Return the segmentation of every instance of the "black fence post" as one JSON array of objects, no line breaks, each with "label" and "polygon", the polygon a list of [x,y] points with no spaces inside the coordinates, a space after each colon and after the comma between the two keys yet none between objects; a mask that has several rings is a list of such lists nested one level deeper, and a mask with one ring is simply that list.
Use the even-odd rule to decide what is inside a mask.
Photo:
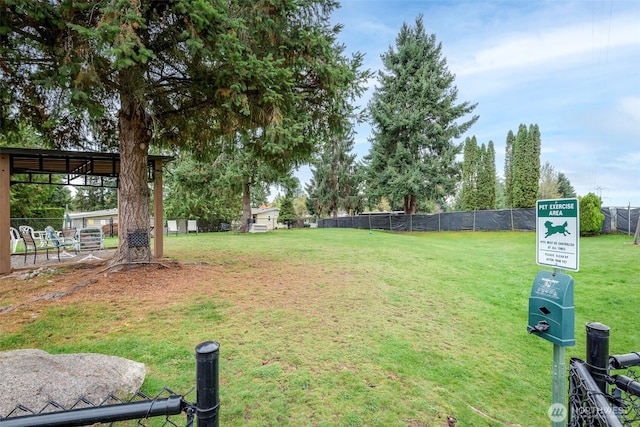
[{"label": "black fence post", "polygon": [[593,377],[601,392],[607,394],[607,382],[606,377],[609,371],[609,344],[610,328],[602,323],[594,322],[586,323],[586,361],[588,370]]},{"label": "black fence post", "polygon": [[197,427],[218,427],[219,423],[219,408],[220,404],[219,397],[219,343],[211,341],[207,341],[196,346],[196,374],[197,406],[196,410],[197,422]]}]

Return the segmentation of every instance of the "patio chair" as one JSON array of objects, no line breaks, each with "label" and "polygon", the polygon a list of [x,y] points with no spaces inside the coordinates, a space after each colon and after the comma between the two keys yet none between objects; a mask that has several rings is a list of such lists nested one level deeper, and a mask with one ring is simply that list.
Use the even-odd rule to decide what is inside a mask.
[{"label": "patio chair", "polygon": [[11,252],[12,254],[16,253],[17,249],[18,243],[22,242],[24,246],[24,242],[18,230],[13,227],[10,227],[10,238]]},{"label": "patio chair", "polygon": [[34,255],[34,264],[36,264],[37,254],[38,250],[46,250],[47,261],[49,259],[48,255],[49,247],[45,245],[43,248],[40,241],[36,239],[33,234],[28,228],[32,228],[30,226],[20,233],[25,246],[24,259],[26,265],[27,255],[29,251],[33,251]]},{"label": "patio chair", "polygon": [[30,232],[32,234],[34,233],[34,229],[30,226],[22,225],[18,227],[20,228],[19,229],[20,233],[26,232]]},{"label": "patio chair", "polygon": [[75,244],[72,242],[65,242],[63,238],[59,237],[55,229],[51,226],[46,226],[45,230],[47,238],[51,245],[46,245],[47,248],[54,248],[57,250],[58,260],[60,261],[61,256],[60,249],[64,250],[62,256],[67,257],[72,257],[74,256],[65,251],[67,247],[71,247],[75,249]]},{"label": "patio chair", "polygon": [[168,220],[167,223],[167,235],[169,235],[171,233],[175,233],[177,237],[179,230],[176,220]]},{"label": "patio chair", "polygon": [[196,235],[198,234],[197,220],[188,220],[187,223],[187,234],[192,231],[195,231]]},{"label": "patio chair", "polygon": [[72,247],[76,255],[78,254],[79,246],[76,236],[77,236],[77,232],[76,228],[70,228],[62,230],[62,237],[65,247]]},{"label": "patio chair", "polygon": [[35,242],[43,249],[46,245],[46,233],[41,231],[36,231],[30,226],[22,225],[18,227],[21,235],[26,232],[30,234]]}]

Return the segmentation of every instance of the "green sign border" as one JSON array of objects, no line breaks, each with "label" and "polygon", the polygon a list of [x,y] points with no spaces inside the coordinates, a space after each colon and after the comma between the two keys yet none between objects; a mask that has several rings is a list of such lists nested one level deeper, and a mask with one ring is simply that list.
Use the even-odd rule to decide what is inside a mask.
[{"label": "green sign border", "polygon": [[[538,200],[536,203],[536,262],[538,265],[547,266],[563,270],[579,271],[579,247],[580,237],[579,214],[579,200],[576,198],[569,198],[567,199],[550,199]],[[539,218],[552,218],[556,219],[565,218],[570,218],[575,219],[575,227],[568,230],[571,234],[568,235],[574,240],[575,248],[575,265],[567,266],[562,266],[541,262],[541,254],[540,241],[546,239],[543,237],[545,229],[540,230],[540,223]],[[548,209],[541,209],[542,206],[546,206]],[[551,215],[553,211],[557,215]]]}]

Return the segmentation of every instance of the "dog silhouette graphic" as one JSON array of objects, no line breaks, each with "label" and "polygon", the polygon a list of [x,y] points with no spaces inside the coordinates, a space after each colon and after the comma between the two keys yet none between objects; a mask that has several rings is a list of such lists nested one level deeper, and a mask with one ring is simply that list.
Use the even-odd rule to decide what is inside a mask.
[{"label": "dog silhouette graphic", "polygon": [[544,224],[547,230],[545,236],[545,238],[549,237],[555,234],[561,234],[565,236],[571,234],[570,232],[565,229],[568,225],[567,221],[566,221],[561,225],[556,225],[558,226],[553,225],[551,221],[546,221]]}]

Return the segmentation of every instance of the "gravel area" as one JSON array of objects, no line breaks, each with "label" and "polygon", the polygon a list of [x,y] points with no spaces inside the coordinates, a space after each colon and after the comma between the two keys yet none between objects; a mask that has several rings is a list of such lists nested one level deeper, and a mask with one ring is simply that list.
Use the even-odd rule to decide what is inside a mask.
[{"label": "gravel area", "polygon": [[48,260],[45,251],[39,251],[34,264],[34,254],[31,252],[26,255],[26,263],[24,254],[12,254],[11,259],[11,266],[13,270],[32,269],[36,269],[45,266],[62,266],[68,264],[98,262],[103,262],[113,257],[115,253],[115,249],[106,249],[94,251],[82,251],[75,254],[73,251],[60,253],[60,259],[58,261],[57,250],[49,250]]}]

